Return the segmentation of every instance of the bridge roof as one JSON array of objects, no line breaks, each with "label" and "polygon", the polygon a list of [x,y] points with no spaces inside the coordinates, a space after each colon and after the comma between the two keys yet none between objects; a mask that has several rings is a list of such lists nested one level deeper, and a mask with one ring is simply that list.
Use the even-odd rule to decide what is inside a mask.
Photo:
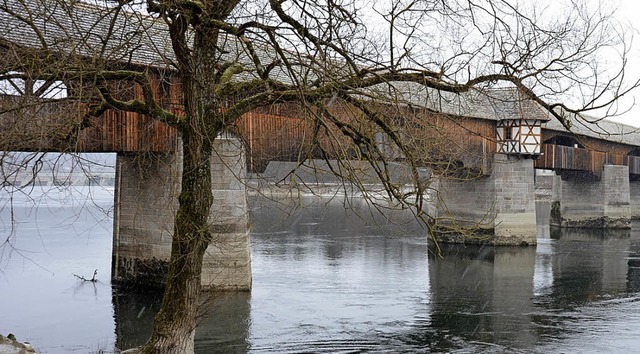
[{"label": "bridge roof", "polygon": [[570,134],[585,136],[628,145],[640,146],[640,128],[604,119],[583,115],[570,114],[568,119],[572,123],[570,132],[543,107],[529,99],[523,98],[516,88],[508,88],[477,90],[459,94],[429,89],[414,83],[392,83],[398,91],[398,96],[406,100],[406,104],[416,105],[447,114],[491,120],[512,119],[535,119],[546,121],[545,129]]},{"label": "bridge roof", "polygon": [[[175,58],[168,29],[162,20],[139,12],[129,12],[114,8],[85,3],[81,1],[51,0],[0,0],[0,48],[9,43],[28,48],[47,48],[52,52],[94,59],[100,59],[109,62],[172,70],[175,66]],[[219,46],[223,48],[220,59],[232,62],[236,61],[249,66],[253,64],[245,48],[235,37],[220,35]],[[275,54],[256,46],[258,54],[264,63],[275,60]],[[285,72],[276,67],[271,72],[272,77],[283,82],[292,82]],[[246,71],[233,78],[248,79],[257,77],[251,72]]]},{"label": "bridge roof", "polygon": [[[30,0],[3,0],[0,4],[0,47],[4,41],[31,48],[48,47],[51,52],[67,53],[91,58],[99,52],[106,61],[164,68],[170,68],[175,60],[167,27],[159,20],[147,15],[84,3],[80,1]],[[516,91],[507,89],[483,91],[478,90],[460,94],[441,92],[417,84],[395,82],[396,93],[401,93],[401,101],[449,114],[495,120],[521,115],[545,120],[549,119],[548,115],[530,102],[520,100]],[[238,61],[249,67],[253,65],[243,46],[233,36],[220,36],[224,49],[223,60]],[[289,84],[294,81],[286,72],[276,67],[270,72],[273,78]],[[263,62],[270,62],[276,59],[271,50],[255,46]],[[253,78],[253,73],[245,71],[242,75],[233,76],[239,80]],[[384,85],[380,97],[384,97],[389,94],[388,86]],[[336,71],[344,65],[336,65]]]},{"label": "bridge roof", "polygon": [[[161,21],[150,16],[84,3],[79,1],[31,0],[3,0],[0,4],[0,47],[9,42],[32,48],[48,47],[51,51],[72,54],[90,58],[100,52],[107,61],[171,69],[174,58],[168,31]],[[562,132],[568,131],[544,109],[534,102],[522,97],[518,90],[512,88],[473,90],[463,93],[451,93],[425,87],[416,83],[392,82],[390,87],[386,85],[371,88],[372,93],[378,92],[381,96],[394,99],[401,103],[453,115],[482,119],[494,120],[523,118],[547,121],[546,129]],[[640,133],[637,128],[601,119],[594,125],[572,116],[573,125],[571,133],[632,145],[640,146]],[[245,49],[233,36],[221,37],[224,47],[223,60],[238,61],[251,65],[249,55],[244,53]],[[285,82],[293,81],[285,71],[276,68],[271,72],[275,79]],[[270,51],[257,47],[259,55],[267,62],[276,58]],[[236,77],[241,80],[254,77],[250,71]]]},{"label": "bridge roof", "polygon": [[568,117],[572,124],[570,133],[566,128],[562,126],[558,120],[554,119],[547,122],[546,129],[559,132],[563,132],[569,134],[579,135],[635,146],[640,146],[640,128],[604,119],[599,119],[594,117],[583,115],[579,117],[573,114]]},{"label": "bridge roof", "polygon": [[102,54],[106,60],[141,65],[165,66],[171,62],[172,58],[168,56],[171,43],[166,27],[157,25],[155,19],[140,14],[118,11],[114,8],[103,7],[75,1],[27,0],[23,1],[11,0],[3,0],[0,6],[0,44],[5,41],[31,48],[49,48],[51,52],[73,54],[90,58]]},{"label": "bridge roof", "polygon": [[452,115],[491,120],[516,119],[534,119],[546,121],[551,119],[550,113],[535,102],[526,98],[516,88],[473,89],[467,92],[459,93],[446,92],[422,86],[416,83],[400,82],[394,82],[390,84],[396,91],[396,96],[398,101],[405,104],[429,109],[438,112]]}]

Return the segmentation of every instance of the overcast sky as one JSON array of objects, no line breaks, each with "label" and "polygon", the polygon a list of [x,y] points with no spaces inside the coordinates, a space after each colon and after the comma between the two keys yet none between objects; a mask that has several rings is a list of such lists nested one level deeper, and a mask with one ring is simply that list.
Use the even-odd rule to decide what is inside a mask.
[{"label": "overcast sky", "polygon": [[[629,59],[628,73],[637,80],[640,76],[640,1],[636,0],[588,0],[594,3],[601,1],[607,5],[610,3],[618,6],[618,10],[616,14],[622,21],[626,21],[635,28],[633,41]],[[640,127],[640,89],[637,89],[628,96],[621,100],[621,107],[632,107],[630,111],[621,115],[620,117],[610,118],[613,120]]]}]

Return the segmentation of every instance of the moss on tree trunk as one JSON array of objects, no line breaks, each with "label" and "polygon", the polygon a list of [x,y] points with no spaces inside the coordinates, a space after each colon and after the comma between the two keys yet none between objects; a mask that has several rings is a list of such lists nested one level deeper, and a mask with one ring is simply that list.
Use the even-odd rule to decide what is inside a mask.
[{"label": "moss on tree trunk", "polygon": [[550,216],[550,225],[555,226],[562,226],[562,222],[561,207],[560,201],[553,201],[551,205]]},{"label": "moss on tree trunk", "polygon": [[208,222],[212,201],[210,164],[212,149],[210,142],[199,133],[197,129],[189,129],[182,135],[184,156],[181,191],[179,197],[179,206],[175,220],[175,226],[165,292],[159,313],[155,319],[152,337],[142,349],[142,353],[193,353],[194,337],[201,287],[201,275],[204,254],[211,239],[210,226]]}]

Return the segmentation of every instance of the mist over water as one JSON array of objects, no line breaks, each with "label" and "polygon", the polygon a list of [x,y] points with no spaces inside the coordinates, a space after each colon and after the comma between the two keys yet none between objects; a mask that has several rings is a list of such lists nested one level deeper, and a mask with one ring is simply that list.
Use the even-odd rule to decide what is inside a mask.
[{"label": "mist over water", "polygon": [[[306,197],[295,200],[306,208],[294,208],[291,199],[274,200],[251,198],[253,288],[251,292],[212,293],[203,310],[195,341],[198,353],[403,352],[630,352],[640,345],[636,335],[640,330],[640,236],[638,229],[622,232],[552,230],[540,227],[538,247],[491,247],[444,245],[442,259],[429,251],[426,237],[408,213],[385,211],[384,216],[357,199]],[[13,230],[7,194],[0,196],[3,208],[0,214],[0,240],[10,236],[11,243],[0,250],[0,334],[14,333],[19,339],[29,341],[44,353],[85,353],[128,348],[145,342],[162,294],[157,291],[135,291],[113,288],[110,283],[113,190],[86,186],[72,193],[58,191],[31,195],[32,200],[17,194],[13,200]],[[72,273],[90,278],[97,268],[99,283],[79,282]]]}]

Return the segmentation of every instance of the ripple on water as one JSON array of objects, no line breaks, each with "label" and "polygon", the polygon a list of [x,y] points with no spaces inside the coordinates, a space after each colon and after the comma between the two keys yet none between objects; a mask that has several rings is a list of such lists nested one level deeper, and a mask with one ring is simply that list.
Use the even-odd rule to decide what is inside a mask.
[{"label": "ripple on water", "polygon": [[258,353],[361,353],[380,349],[379,343],[374,341],[347,339],[336,339],[334,340],[323,340],[295,341],[282,343],[272,346],[252,346],[251,352]]},{"label": "ripple on water", "polygon": [[571,311],[560,311],[553,313],[546,313],[540,315],[551,319],[555,324],[556,333],[552,333],[547,337],[550,341],[539,346],[535,351],[540,353],[557,352],[579,352],[584,353],[617,352],[631,353],[637,351],[639,341],[637,336],[640,331],[640,296],[633,295],[628,297],[608,299],[593,302],[587,306],[581,307]]}]

